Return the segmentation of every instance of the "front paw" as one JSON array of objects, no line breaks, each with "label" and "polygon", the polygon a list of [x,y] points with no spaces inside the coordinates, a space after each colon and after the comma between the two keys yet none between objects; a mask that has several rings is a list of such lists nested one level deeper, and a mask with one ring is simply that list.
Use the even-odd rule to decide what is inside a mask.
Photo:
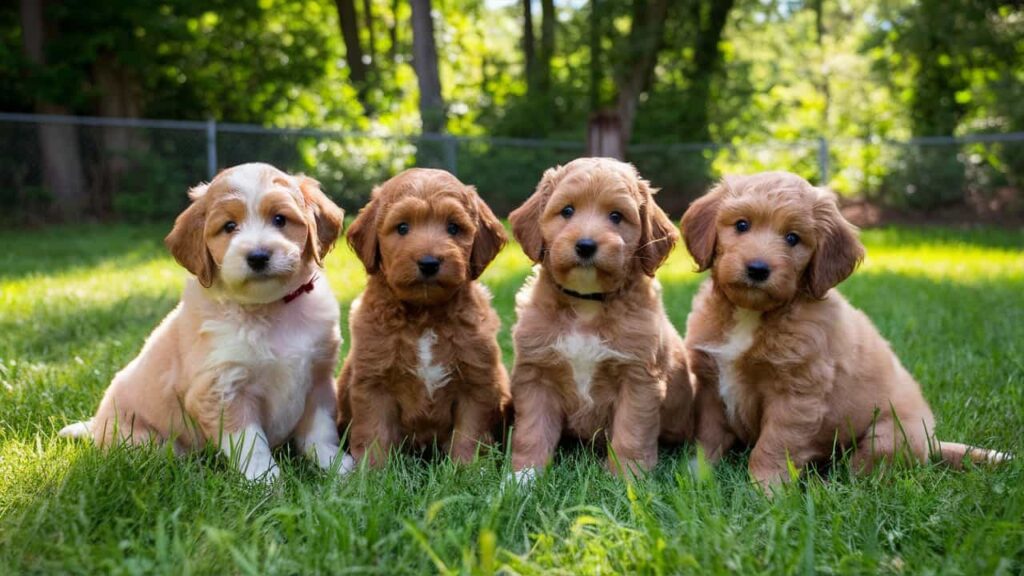
[{"label": "front paw", "polygon": [[772,468],[754,467],[749,467],[749,473],[750,477],[754,483],[761,491],[766,496],[770,498],[774,496],[776,492],[780,491],[790,479],[791,474],[784,470],[780,470]]},{"label": "front paw", "polygon": [[521,488],[528,488],[534,484],[538,475],[538,469],[533,467],[527,467],[522,469],[511,472],[506,476],[506,484],[511,484]]},{"label": "front paw", "polygon": [[606,465],[609,472],[616,476],[631,476],[638,477],[653,469],[657,463],[657,453],[655,452],[634,457],[626,456],[622,456],[622,452],[613,450],[608,456]]},{"label": "front paw", "polygon": [[338,446],[327,444],[315,444],[308,449],[309,456],[314,459],[319,467],[324,470],[330,470],[336,465],[335,461],[341,458],[337,465],[337,473],[342,476],[349,475],[356,467],[356,461],[352,456],[339,450]]},{"label": "front paw", "polygon": [[272,484],[280,477],[280,471],[278,466],[273,461],[269,461],[269,465],[261,466],[250,465],[241,470],[246,479],[252,482],[268,485]]},{"label": "front paw", "polygon": [[338,471],[339,476],[346,476],[356,469],[357,463],[353,456],[345,452],[341,452],[341,460],[338,466]]},{"label": "front paw", "polygon": [[450,451],[450,456],[453,461],[459,464],[470,464],[476,459],[478,443],[474,441],[465,441],[454,444]]}]

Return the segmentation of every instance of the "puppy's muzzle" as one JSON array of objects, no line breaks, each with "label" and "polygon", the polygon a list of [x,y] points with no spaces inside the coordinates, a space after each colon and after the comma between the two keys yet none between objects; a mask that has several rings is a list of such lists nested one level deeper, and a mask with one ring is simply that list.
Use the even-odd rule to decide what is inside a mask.
[{"label": "puppy's muzzle", "polygon": [[747,263],[746,270],[747,278],[754,283],[758,283],[766,281],[770,277],[771,269],[767,263],[761,260],[754,260]]},{"label": "puppy's muzzle", "polygon": [[575,245],[575,251],[580,260],[585,261],[591,259],[596,253],[598,249],[598,244],[592,239],[588,238],[584,238],[577,241]]},{"label": "puppy's muzzle", "polygon": [[420,273],[423,278],[431,278],[437,275],[441,266],[441,260],[434,256],[430,255],[431,256],[424,256],[417,261],[417,265]]},{"label": "puppy's muzzle", "polygon": [[251,270],[261,273],[266,270],[270,261],[272,253],[264,249],[255,249],[245,256],[247,263]]}]

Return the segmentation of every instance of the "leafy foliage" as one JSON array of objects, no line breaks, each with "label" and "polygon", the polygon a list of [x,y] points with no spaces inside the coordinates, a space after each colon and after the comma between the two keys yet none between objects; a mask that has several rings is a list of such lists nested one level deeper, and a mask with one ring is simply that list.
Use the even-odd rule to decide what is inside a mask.
[{"label": "leafy foliage", "polygon": [[[841,193],[902,206],[927,208],[1020,189],[1024,168],[1024,145],[889,144],[910,138],[1024,130],[1024,10],[1012,0],[731,0],[670,1],[660,34],[651,38],[656,52],[651,72],[638,91],[630,157],[681,206],[721,173],[785,167],[812,179],[822,179],[817,138],[830,141],[828,183]],[[272,126],[336,128],[389,138],[407,138],[419,131],[416,78],[411,62],[410,6],[406,0],[363,0],[354,2],[367,79],[357,87],[350,82],[335,1],[327,0],[113,0],[100,4],[47,0],[46,15],[56,34],[47,45],[48,66],[34,70],[22,54],[17,5],[0,6],[0,107],[29,112],[37,100],[57,99],[81,114],[97,114],[113,88],[98,79],[110,67],[141,116],[255,123]],[[631,33],[638,17],[661,0],[591,0],[581,3],[533,3],[535,78],[526,78],[523,2],[434,1],[434,22],[447,132],[455,135],[537,138],[583,142],[588,119],[596,112],[620,107],[625,83],[641,57]],[[345,174],[338,196],[358,202],[375,180],[413,162],[446,163],[445,152],[429,141],[411,142],[412,150],[365,138],[342,142],[292,141],[306,172]],[[679,144],[708,141],[722,147],[680,151]],[[770,141],[794,142],[788,147],[762,145]],[[478,165],[483,159],[469,157],[461,164]],[[19,199],[35,194],[22,189]]]}]

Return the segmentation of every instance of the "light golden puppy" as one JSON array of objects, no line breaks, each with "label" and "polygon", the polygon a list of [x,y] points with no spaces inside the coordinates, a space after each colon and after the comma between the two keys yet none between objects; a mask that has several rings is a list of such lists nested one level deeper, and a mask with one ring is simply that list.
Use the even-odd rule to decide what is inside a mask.
[{"label": "light golden puppy", "polygon": [[511,379],[516,421],[513,433],[513,467],[520,482],[533,477],[535,470],[548,464],[563,431],[586,441],[610,436],[609,466],[614,472],[646,470],[656,465],[658,438],[678,442],[691,437],[691,393],[686,374],[682,341],[663,310],[660,285],[652,278],[679,238],[674,226],[655,203],[652,190],[631,165],[607,158],[582,158],[546,172],[532,197],[510,215],[513,232],[526,254],[539,265],[517,297],[517,323],[513,329],[516,357]]},{"label": "light golden puppy", "polygon": [[349,447],[356,460],[366,456],[373,467],[382,465],[390,451],[403,443],[408,447],[444,446],[454,461],[472,461],[478,448],[489,444],[509,398],[508,379],[496,338],[500,323],[486,288],[476,280],[507,241],[502,225],[475,191],[444,170],[410,169],[379,185],[348,231],[348,240],[369,274],[367,289],[353,302],[349,319],[352,345],[337,384],[341,427],[349,426]]},{"label": "light golden puppy", "polygon": [[687,361],[697,390],[698,440],[709,460],[715,461],[738,440],[754,447],[749,462],[750,475],[765,488],[788,479],[787,459],[800,469],[810,462],[831,458],[834,446],[857,448],[851,460],[855,471],[867,471],[879,460],[906,455],[923,462],[932,450],[956,465],[968,454],[976,460],[1001,459],[1002,454],[934,440],[934,417],[915,380],[900,363],[868,318],[832,288],[849,276],[865,255],[855,229],[840,215],[834,195],[790,173],[773,172],[741,177],[728,177],[689,208],[681,221],[686,244],[701,270],[712,272],[695,297],[686,334]]},{"label": "light golden puppy", "polygon": [[[191,189],[192,204],[179,217],[165,242],[178,262],[195,275],[186,282],[181,302],[150,335],[138,356],[114,377],[93,419],[65,427],[61,436],[90,436],[102,447],[121,440],[131,443],[170,442],[178,452],[198,449],[212,441],[250,479],[272,480],[279,472],[269,449],[290,439],[322,468],[331,467],[339,452],[332,381],[340,341],[338,305],[320,268],[323,256],[332,248],[342,225],[342,211],[321,192],[316,181],[300,176],[291,176],[267,164],[246,164],[224,170],[212,182]],[[351,457],[338,464],[343,472],[351,469]]]}]

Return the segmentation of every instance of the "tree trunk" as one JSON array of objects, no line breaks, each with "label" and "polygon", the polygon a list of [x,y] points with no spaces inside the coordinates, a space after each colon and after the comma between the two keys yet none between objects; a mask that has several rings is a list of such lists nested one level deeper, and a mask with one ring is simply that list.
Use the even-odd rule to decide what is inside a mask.
[{"label": "tree trunk", "polygon": [[368,33],[368,52],[370,63],[368,73],[372,75],[377,58],[377,50],[373,11],[372,4],[372,0],[363,0],[364,23]]},{"label": "tree trunk", "polygon": [[617,113],[619,118],[623,141],[628,144],[631,138],[640,96],[648,88],[663,40],[664,25],[668,8],[668,0],[634,0],[633,9],[633,16],[628,44],[627,66],[620,74]]},{"label": "tree trunk", "polygon": [[335,0],[341,32],[345,46],[345,57],[349,72],[349,79],[358,91],[360,102],[364,104],[367,74],[367,67],[363,59],[363,52],[360,40],[358,20],[355,5],[355,0]]},{"label": "tree trunk", "polygon": [[[103,153],[99,168],[99,177],[94,184],[92,205],[95,212],[101,216],[108,216],[113,211],[113,199],[121,191],[123,176],[131,170],[134,156],[146,150],[148,146],[143,129],[127,127],[103,127],[101,131]],[[99,55],[93,67],[93,77],[100,93],[98,112],[100,116],[116,118],[137,118],[142,116],[142,90],[136,76],[122,66],[113,53],[106,52]]]},{"label": "tree trunk", "polygon": [[535,90],[536,86],[536,76],[537,72],[535,58],[535,42],[532,9],[532,0],[522,0],[523,10],[523,35],[522,46],[524,57],[524,62],[525,74],[527,81],[528,94],[532,94]]},{"label": "tree trunk", "polygon": [[546,99],[551,87],[551,62],[554,55],[555,45],[555,34],[556,16],[554,0],[541,0],[542,15],[541,39],[538,72],[538,87]]},{"label": "tree trunk", "polygon": [[412,8],[413,40],[413,66],[418,79],[419,93],[419,104],[423,133],[439,133],[444,130],[446,121],[440,81],[432,15],[432,0],[410,0]]},{"label": "tree trunk", "polygon": [[[65,220],[72,220],[81,217],[87,206],[86,186],[80,153],[76,127],[72,124],[44,123],[39,125],[39,138],[44,187],[52,193],[52,209],[54,214]],[[34,70],[46,67],[45,44],[57,34],[52,30],[48,30],[45,20],[46,1],[42,0],[20,0],[20,14],[24,52]],[[69,110],[64,106],[38,99],[35,105],[36,112],[46,114],[68,114]]]},{"label": "tree trunk", "polygon": [[735,0],[710,0],[712,1],[697,3],[694,18],[698,22],[697,33],[694,44],[694,62],[690,77],[690,96],[689,101],[702,103],[699,107],[694,108],[690,120],[684,128],[686,138],[697,141],[710,141],[709,117],[711,94],[711,84],[721,63],[721,53],[719,46],[728,15]]},{"label": "tree trunk", "polygon": [[389,61],[392,63],[396,62],[398,51],[398,44],[399,40],[398,35],[398,22],[399,0],[392,0],[391,9],[392,19],[388,30],[390,43],[389,48]]}]

